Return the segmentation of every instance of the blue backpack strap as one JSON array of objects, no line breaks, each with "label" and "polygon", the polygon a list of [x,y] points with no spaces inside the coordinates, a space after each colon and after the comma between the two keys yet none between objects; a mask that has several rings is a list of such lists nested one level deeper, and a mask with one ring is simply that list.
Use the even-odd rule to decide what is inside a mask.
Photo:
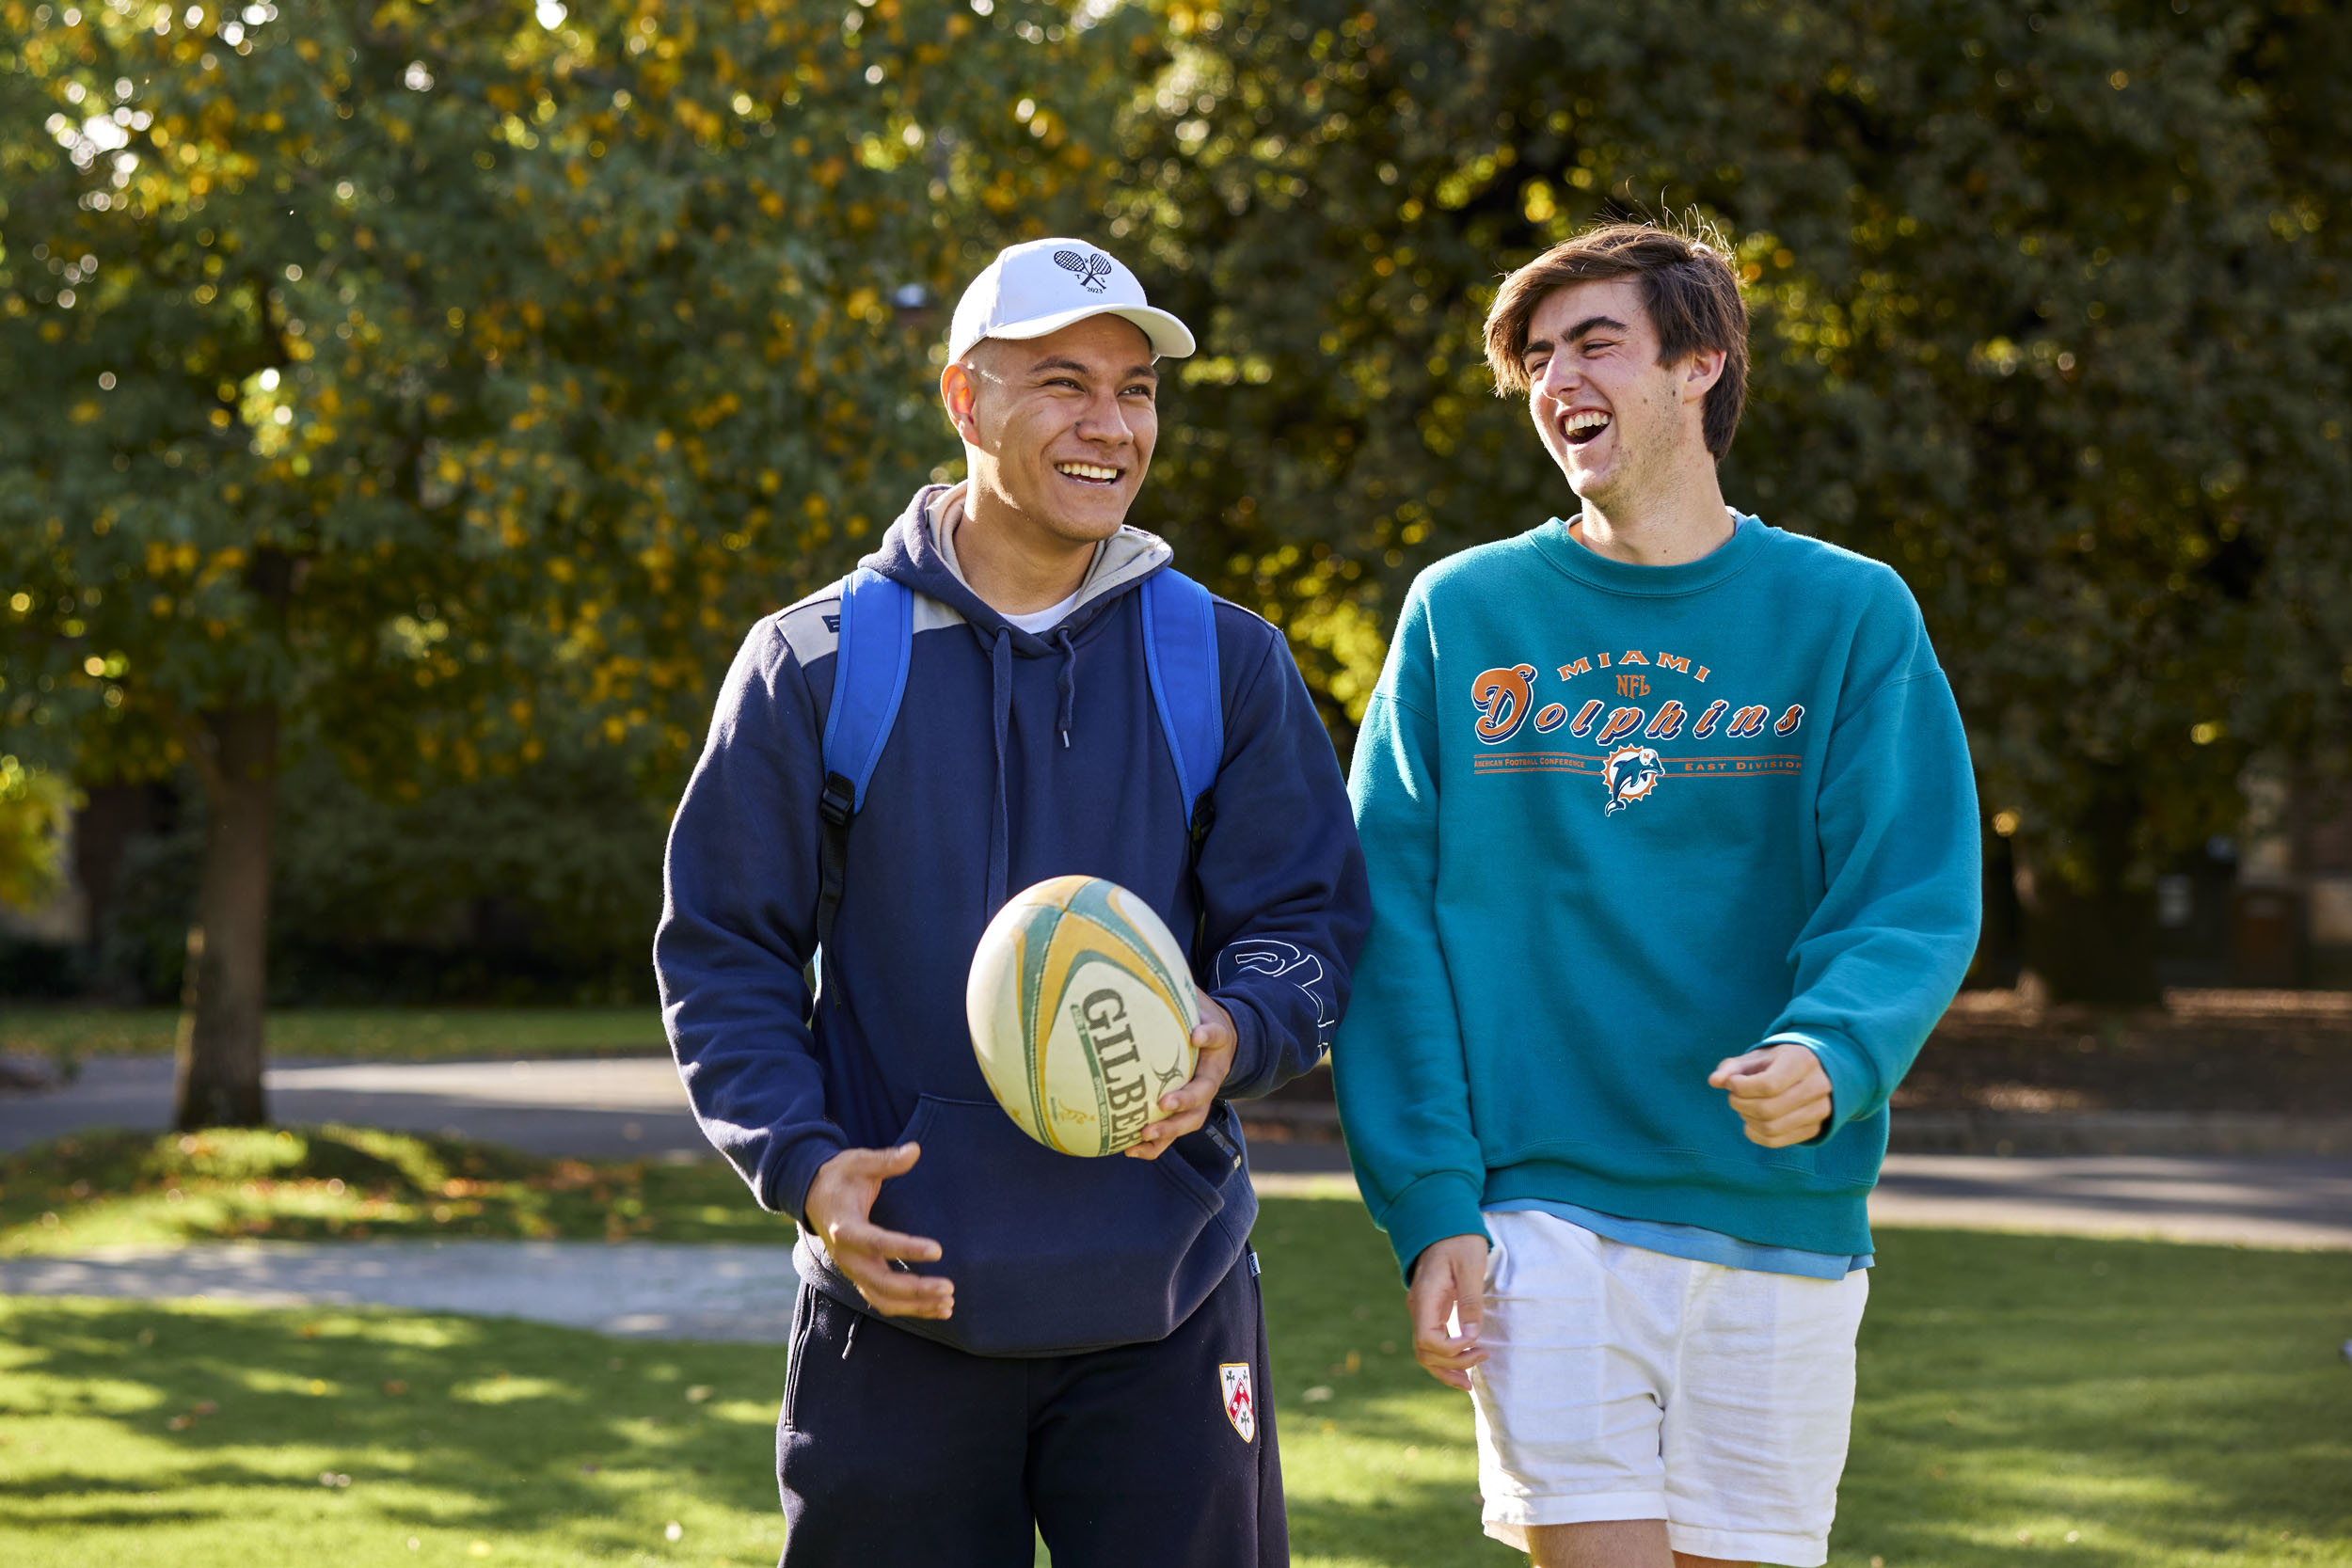
[{"label": "blue backpack strap", "polygon": [[1149,681],[1189,815],[1194,818],[1212,789],[1223,752],[1223,717],[1212,596],[1205,589],[1170,568],[1164,568],[1145,580],[1140,590]]},{"label": "blue backpack strap", "polygon": [[1187,810],[1188,874],[1193,878],[1196,911],[1193,957],[1198,964],[1206,923],[1206,904],[1198,883],[1199,856],[1215,818],[1214,785],[1224,750],[1224,727],[1213,596],[1203,587],[1166,566],[1145,580],[1140,590],[1147,669],[1150,684]]},{"label": "blue backpack strap", "polygon": [[829,942],[845,883],[848,833],[894,724],[903,696],[912,652],[914,594],[906,586],[862,566],[843,579],[831,700],[820,748],[825,781],[819,802],[822,830],[819,863],[820,883],[816,927],[819,945]]}]

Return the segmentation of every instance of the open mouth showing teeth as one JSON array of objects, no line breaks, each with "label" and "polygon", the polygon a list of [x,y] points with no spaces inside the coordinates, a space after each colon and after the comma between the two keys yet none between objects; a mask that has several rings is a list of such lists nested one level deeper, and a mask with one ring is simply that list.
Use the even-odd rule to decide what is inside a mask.
[{"label": "open mouth showing teeth", "polygon": [[1116,483],[1122,473],[1119,468],[1097,465],[1079,463],[1059,463],[1055,466],[1057,472],[1084,483],[1107,485]]},{"label": "open mouth showing teeth", "polygon": [[1570,415],[1564,422],[1564,434],[1570,444],[1580,446],[1589,443],[1612,423],[1612,415],[1596,410],[1583,410]]}]

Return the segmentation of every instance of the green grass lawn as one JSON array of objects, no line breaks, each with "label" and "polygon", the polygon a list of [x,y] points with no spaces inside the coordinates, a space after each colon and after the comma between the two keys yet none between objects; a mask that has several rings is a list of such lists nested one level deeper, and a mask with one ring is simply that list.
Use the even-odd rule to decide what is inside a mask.
[{"label": "green grass lawn", "polygon": [[532,1155],[496,1146],[367,1129],[323,1127],[186,1134],[102,1132],[72,1136],[0,1158],[0,1256],[240,1236],[296,1240],[413,1236],[738,1242],[789,1241],[789,1223],[759,1211],[732,1169],[720,1162],[596,1164]]},{"label": "green grass lawn", "polygon": [[[268,1050],[279,1058],[318,1057],[374,1061],[418,1061],[662,1053],[666,1049],[659,1011],[651,1007],[463,1008],[324,1008],[272,1011],[265,1025]],[[173,1050],[179,1013],[168,1008],[11,1006],[0,1017],[0,1051],[66,1061],[95,1055],[167,1053]]]},{"label": "green grass lawn", "polygon": [[[772,1563],[779,1543],[770,1433],[786,1370],[781,1348],[630,1342],[535,1324],[344,1309],[267,1311],[0,1297],[0,1560],[12,1568],[472,1562],[691,1565]],[[1863,1341],[1860,1402],[1832,1561],[1843,1568],[1972,1568],[2040,1557],[2090,1568],[2352,1564],[2352,1374],[2336,1349],[2352,1332],[2352,1257],[1886,1228]],[[1433,1384],[1410,1362],[1395,1275],[1381,1241],[1352,1200],[1268,1199],[1257,1236],[1275,1350],[1273,1413],[1282,1437],[1296,1562],[1315,1568],[1443,1568],[1523,1561],[1477,1534],[1468,1401]],[[610,1194],[636,1194],[631,1233],[788,1236],[780,1221],[699,1232],[711,1207],[751,1212],[722,1168],[580,1167]],[[593,1196],[575,1209],[536,1186],[569,1168],[419,1139],[375,1146],[421,1191],[474,1154],[479,1174],[441,1178],[541,1194],[552,1233],[601,1235]],[[24,1220],[13,1168],[1,1203],[8,1245],[67,1230],[93,1242],[112,1198],[57,1199],[58,1226]],[[249,1177],[253,1149],[170,1154],[245,1166],[173,1172],[184,1194]],[[363,1146],[360,1134],[311,1133],[288,1192]],[[121,1234],[154,1235],[151,1210],[120,1208]],[[520,1196],[486,1202],[482,1216],[523,1213]]]}]

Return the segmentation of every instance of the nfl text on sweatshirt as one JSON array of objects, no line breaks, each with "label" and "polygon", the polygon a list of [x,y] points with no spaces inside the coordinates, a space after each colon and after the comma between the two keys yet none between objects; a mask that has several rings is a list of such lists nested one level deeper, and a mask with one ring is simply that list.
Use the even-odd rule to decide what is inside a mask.
[{"label": "nfl text on sweatshirt", "polygon": [[[1893,572],[1862,557],[1739,516],[1732,539],[1700,562],[1636,567],[1588,551],[1560,520],[1434,565],[1413,585],[1356,750],[1351,784],[1372,883],[1375,921],[1333,1057],[1342,1118],[1367,1201],[1406,1268],[1435,1240],[1482,1232],[1481,1205],[1537,1197],[1633,1219],[1692,1225],[1754,1243],[1838,1255],[1870,1252],[1865,1204],[1886,1148],[1888,1098],[1958,987],[1977,942],[1980,897],[1979,827],[1964,732],[1911,595]],[[1810,1145],[1773,1150],[1750,1143],[1710,1069],[1776,1035],[1812,1043],[1834,1086],[1832,1124]]]}]

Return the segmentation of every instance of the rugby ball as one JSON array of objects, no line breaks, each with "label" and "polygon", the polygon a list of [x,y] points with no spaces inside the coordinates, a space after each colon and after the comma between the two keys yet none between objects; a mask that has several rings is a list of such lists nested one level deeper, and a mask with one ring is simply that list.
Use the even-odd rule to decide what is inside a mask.
[{"label": "rugby ball", "polygon": [[1190,1035],[1199,1022],[1198,1000],[1184,951],[1152,910],[1130,891],[1103,879],[1069,875],[1038,883],[1009,900],[985,929],[973,958],[967,984],[967,1019],[978,1064],[994,1097],[1025,1132],[1048,1148],[1077,1156],[1106,1156],[1134,1146],[1150,1123],[1165,1118],[1157,1100],[1191,1078],[1197,1054]]}]

